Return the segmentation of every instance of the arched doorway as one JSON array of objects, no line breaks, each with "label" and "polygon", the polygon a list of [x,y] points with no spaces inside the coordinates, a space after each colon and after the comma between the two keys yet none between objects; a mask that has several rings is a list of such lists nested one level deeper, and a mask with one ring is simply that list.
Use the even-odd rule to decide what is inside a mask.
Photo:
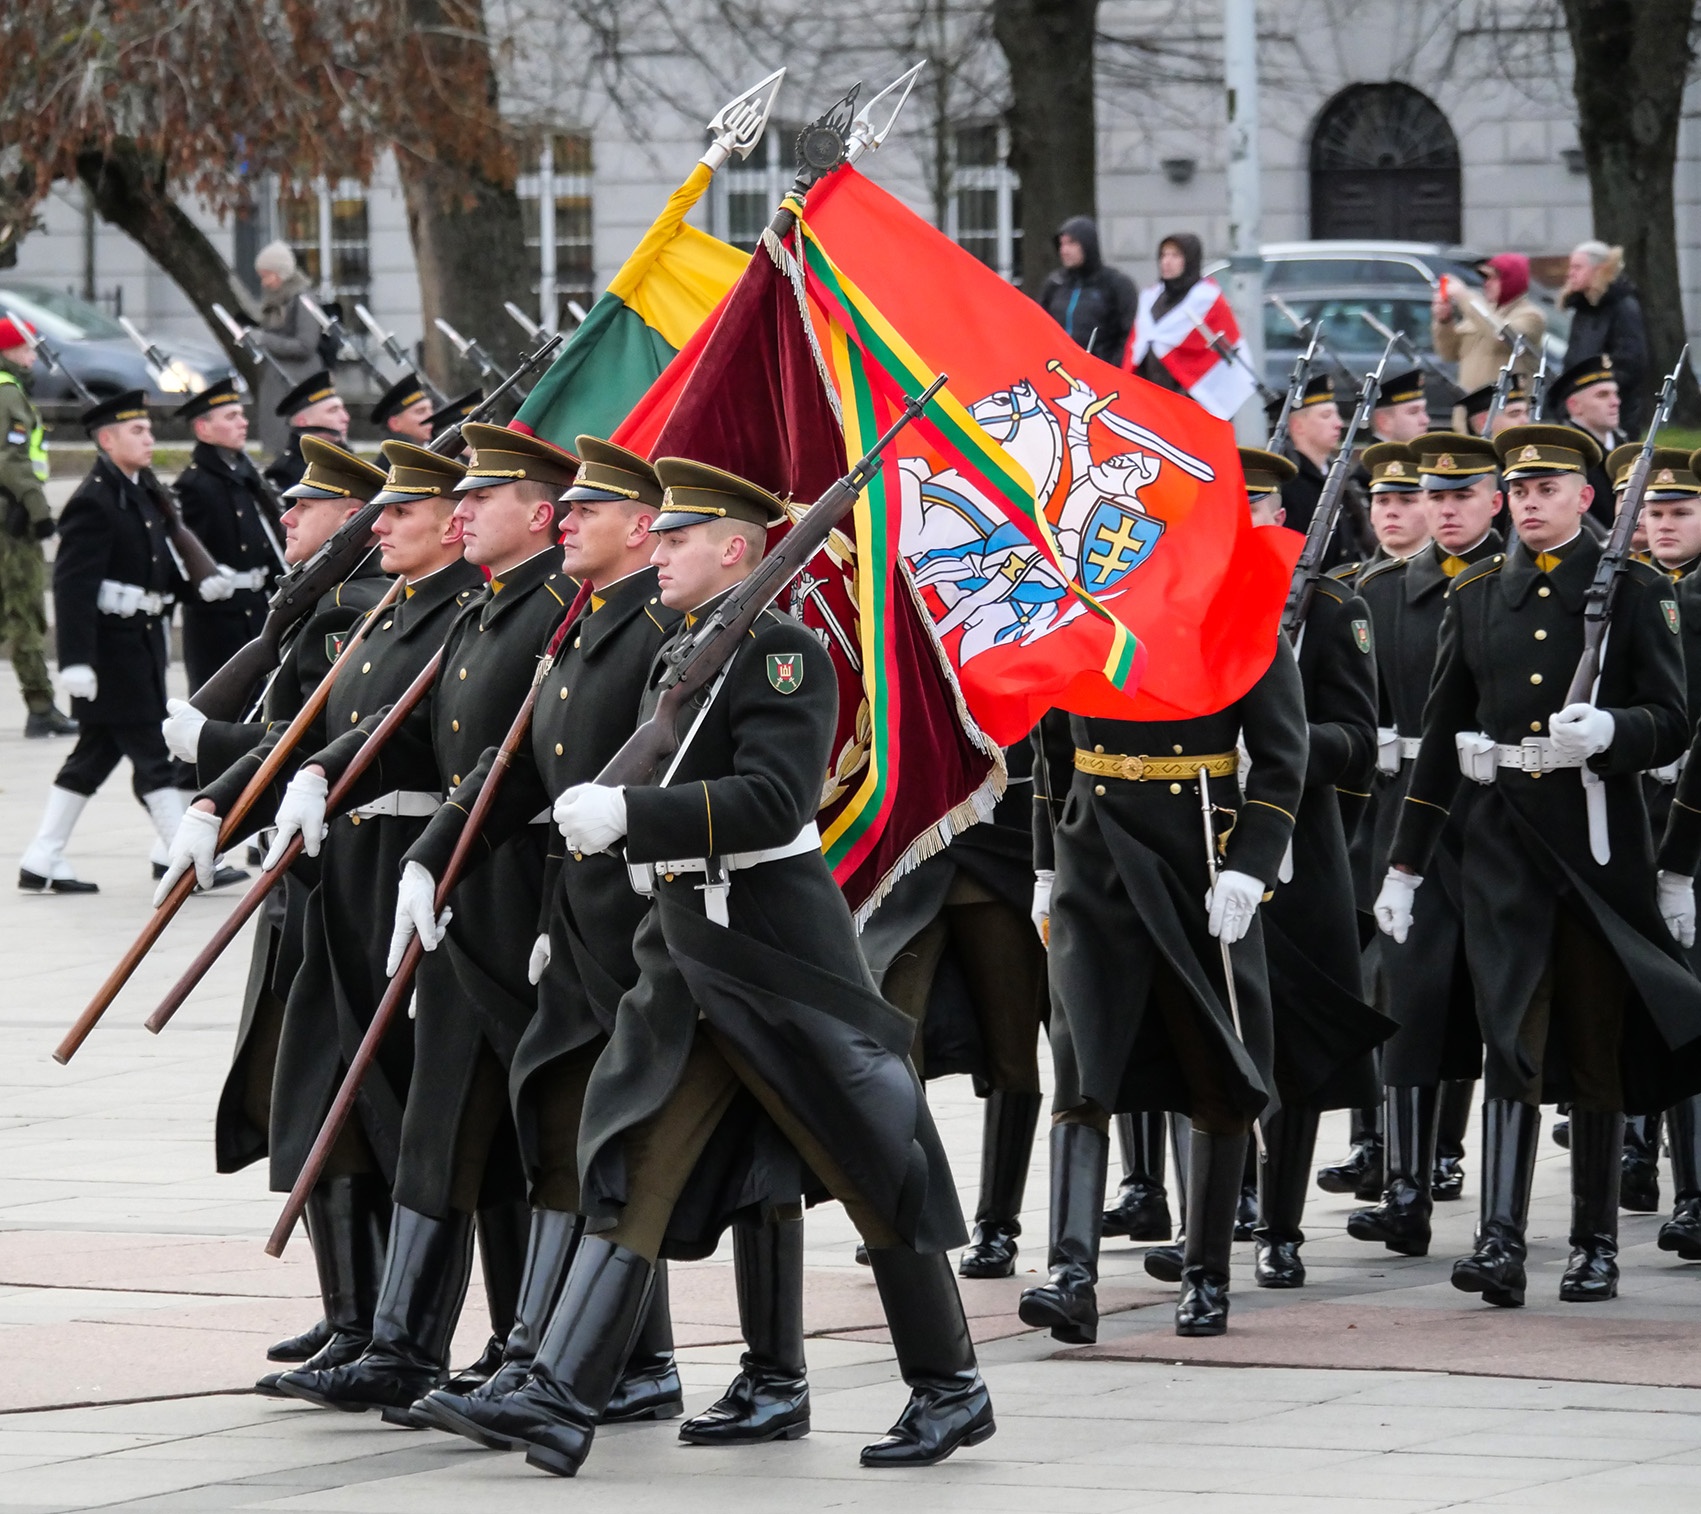
[{"label": "arched doorway", "polygon": [[1461,184],[1458,142],[1444,114],[1432,100],[1408,84],[1391,82],[1348,86],[1326,103],[1314,130],[1310,153],[1311,233],[1314,238],[1387,239],[1455,243],[1461,239]]}]

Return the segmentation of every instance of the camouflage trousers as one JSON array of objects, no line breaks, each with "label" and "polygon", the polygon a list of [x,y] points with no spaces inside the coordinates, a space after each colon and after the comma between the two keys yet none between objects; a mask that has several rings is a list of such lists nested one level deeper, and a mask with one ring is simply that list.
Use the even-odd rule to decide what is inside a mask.
[{"label": "camouflage trousers", "polygon": [[35,540],[20,540],[0,531],[0,639],[10,645],[12,662],[23,694],[30,710],[44,710],[52,704],[54,695],[45,657],[46,629],[45,599],[46,569],[42,546]]}]

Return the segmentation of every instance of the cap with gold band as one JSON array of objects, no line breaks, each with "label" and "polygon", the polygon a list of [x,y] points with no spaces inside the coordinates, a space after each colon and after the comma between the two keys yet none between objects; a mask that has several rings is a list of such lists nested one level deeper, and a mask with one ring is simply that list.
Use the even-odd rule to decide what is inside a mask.
[{"label": "cap with gold band", "polygon": [[1509,428],[1494,438],[1494,446],[1501,460],[1504,479],[1508,481],[1547,476],[1580,475],[1603,460],[1601,450],[1592,437],[1574,427],[1534,424]]},{"label": "cap with gold band", "polygon": [[1418,482],[1423,489],[1436,491],[1469,488],[1480,478],[1494,475],[1499,464],[1499,455],[1493,442],[1482,437],[1449,432],[1435,432],[1422,435],[1408,444],[1418,461]]},{"label": "cap with gold band", "polygon": [[[1496,385],[1491,383],[1464,394],[1458,402],[1469,419],[1486,414],[1493,404]],[[1530,397],[1530,391],[1521,376],[1515,378],[1502,404],[1502,408],[1520,402],[1527,403]]]},{"label": "cap with gold band", "polygon": [[1259,498],[1279,491],[1282,483],[1296,476],[1298,467],[1288,458],[1266,450],[1248,447],[1240,447],[1238,453],[1245,481],[1246,492],[1249,498]]},{"label": "cap with gold band", "polygon": [[1603,353],[1587,357],[1569,366],[1554,381],[1548,396],[1548,402],[1556,414],[1564,415],[1564,404],[1569,397],[1588,388],[1607,383],[1616,383],[1618,379],[1611,354]]},{"label": "cap with gold band", "polygon": [[394,439],[384,442],[380,450],[389,467],[382,490],[373,498],[373,503],[389,505],[454,494],[467,472],[466,466],[458,460],[402,440]]},{"label": "cap with gold band", "polygon": [[1411,446],[1397,442],[1378,442],[1365,449],[1362,460],[1370,475],[1370,490],[1371,494],[1415,492],[1421,488],[1418,456]]},{"label": "cap with gold band", "polygon": [[192,396],[172,412],[176,420],[193,421],[215,409],[244,403],[245,395],[238,389],[234,375],[225,375],[215,380],[199,393]]},{"label": "cap with gold band", "polygon": [[356,456],[345,448],[317,436],[305,435],[300,440],[300,450],[306,465],[303,476],[298,483],[284,491],[284,499],[313,500],[337,499],[354,503],[371,501],[384,486],[386,475],[384,470]]},{"label": "cap with gold band", "polygon": [[1328,402],[1333,402],[1335,398],[1333,382],[1329,375],[1323,374],[1309,378],[1297,407],[1307,407]]},{"label": "cap with gold band", "polygon": [[1423,373],[1419,368],[1387,377],[1381,382],[1374,408],[1386,408],[1424,398]]},{"label": "cap with gold band", "polygon": [[373,424],[382,425],[429,397],[417,373],[409,372],[381,396],[370,412],[370,419]]},{"label": "cap with gold band", "polygon": [[463,440],[473,453],[457,493],[525,480],[565,488],[573,483],[581,462],[573,453],[526,432],[482,422],[469,422],[462,431]]},{"label": "cap with gold band", "polygon": [[[1648,502],[1689,499],[1701,494],[1701,480],[1693,466],[1693,455],[1685,448],[1656,447],[1653,452],[1644,500]],[[1642,443],[1632,442],[1616,447],[1606,458],[1605,467],[1616,494],[1627,487],[1632,469],[1642,450]]]},{"label": "cap with gold band", "polygon": [[640,455],[616,444],[588,434],[576,436],[575,446],[581,460],[577,475],[562,499],[567,502],[616,498],[662,507],[663,491],[652,463]]},{"label": "cap with gold band", "polygon": [[465,422],[467,418],[483,401],[484,397],[482,388],[476,388],[447,402],[444,406],[432,413],[428,419],[429,433],[434,441],[452,426]]},{"label": "cap with gold band", "polygon": [[780,499],[751,482],[710,465],[683,458],[660,458],[654,466],[663,490],[662,513],[650,525],[653,532],[676,530],[718,519],[732,519],[767,528],[780,524],[786,516]]},{"label": "cap with gold band", "polygon": [[275,408],[275,414],[280,417],[289,418],[317,403],[335,396],[337,392],[330,373],[324,369],[309,376],[293,388],[280,400]]},{"label": "cap with gold band", "polygon": [[146,392],[139,389],[132,389],[102,399],[82,412],[79,418],[80,424],[91,432],[107,426],[130,420],[149,418]]}]

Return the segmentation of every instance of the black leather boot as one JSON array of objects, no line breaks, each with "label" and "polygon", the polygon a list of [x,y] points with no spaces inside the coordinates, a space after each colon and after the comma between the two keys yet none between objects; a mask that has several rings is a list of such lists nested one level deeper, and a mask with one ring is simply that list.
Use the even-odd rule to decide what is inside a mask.
[{"label": "black leather boot", "polygon": [[[357,1174],[326,1179],[317,1184],[307,1199],[306,1216],[324,1312],[322,1343],[303,1362],[301,1371],[318,1371],[342,1366],[359,1358],[368,1347],[384,1269],[391,1208],[388,1189],[378,1174]],[[281,1397],[281,1371],[264,1375],[255,1386],[258,1392]],[[317,1328],[294,1340],[303,1343],[318,1334]]]},{"label": "black leather boot", "polygon": [[1659,1167],[1660,1117],[1656,1114],[1625,1117],[1618,1204],[1624,1209],[1636,1213],[1657,1213],[1660,1208]]},{"label": "black leather boot", "polygon": [[379,1407],[393,1423],[414,1427],[407,1408],[445,1381],[447,1355],[471,1273],[472,1216],[454,1212],[440,1220],[396,1204],[393,1210],[386,1266],[374,1316],[371,1343],[356,1361],[324,1370],[296,1369],[279,1377],[280,1391],[318,1405],[355,1412]]},{"label": "black leather boot", "polygon": [[1285,1105],[1264,1124],[1264,1150],[1259,1162],[1259,1221],[1254,1230],[1256,1285],[1272,1289],[1295,1289],[1304,1286],[1306,1274],[1299,1252],[1305,1238],[1301,1227],[1319,1120],[1319,1111],[1303,1106]]},{"label": "black leather boot", "polygon": [[1042,1098],[1039,1093],[993,1091],[984,1100],[980,1195],[971,1240],[960,1261],[959,1273],[967,1278],[999,1278],[1013,1275],[1021,1226],[1018,1221]]},{"label": "black leather boot", "polygon": [[1551,1130],[1551,1136],[1553,1143],[1568,1150],[1570,1142],[1570,1121],[1571,1105],[1567,1102],[1561,1102],[1556,1107],[1556,1117]]},{"label": "black leather boot", "polygon": [[1379,1107],[1353,1109],[1351,1120],[1351,1149],[1345,1162],[1317,1169],[1316,1184],[1325,1192],[1352,1195],[1367,1202],[1379,1198],[1384,1186],[1383,1146],[1380,1127],[1381,1111]]},{"label": "black leather boot", "polygon": [[1067,1123],[1052,1126],[1050,1146],[1051,1180],[1050,1241],[1047,1282],[1020,1295],[1019,1318],[1033,1328],[1049,1328],[1054,1338],[1074,1345],[1096,1342],[1098,1318],[1096,1291],[1099,1245],[1108,1157],[1108,1136],[1085,1124]]},{"label": "black leather boot", "polygon": [[[957,1284],[946,1255],[921,1255],[906,1246],[870,1250],[871,1264],[902,1376],[912,1392],[908,1403],[890,1432],[861,1451],[861,1464],[868,1467],[917,1467],[937,1464],[961,1447],[981,1444],[996,1432],[990,1395],[979,1372]],[[1102,1167],[1096,1210],[1102,1206]],[[1089,1127],[1067,1126],[1059,1128],[1090,1131]]]},{"label": "black leather boot", "polygon": [[1510,1100],[1490,1099],[1484,1102],[1482,1200],[1474,1253],[1454,1263],[1451,1281],[1460,1291],[1480,1293],[1487,1302],[1501,1307],[1521,1307],[1526,1300],[1526,1230],[1540,1122],[1540,1107]]},{"label": "black leather boot", "polygon": [[1237,1205],[1233,1238],[1237,1242],[1252,1240],[1254,1230],[1258,1221],[1259,1203],[1258,1196],[1258,1161],[1255,1143],[1248,1141],[1239,1201]]},{"label": "black leather boot", "polygon": [[735,1282],[741,1328],[746,1344],[738,1374],[721,1399],[680,1426],[679,1438],[690,1444],[724,1446],[799,1439],[810,1432],[810,1409],[804,1347],[803,1304],[803,1219],[786,1217],[765,1223],[737,1222],[733,1228]]},{"label": "black leather boot", "polygon": [[1172,1112],[1168,1115],[1170,1134],[1170,1153],[1181,1221],[1172,1244],[1148,1247],[1142,1259],[1144,1269],[1153,1279],[1169,1284],[1179,1284],[1181,1277],[1185,1233],[1192,1127],[1187,1117]]},{"label": "black leather boot", "polygon": [[1187,1219],[1180,1293],[1176,1309],[1176,1335],[1186,1337],[1215,1336],[1226,1332],[1229,1307],[1230,1260],[1236,1211],[1249,1136],[1212,1134],[1194,1130],[1191,1142]]},{"label": "black leather boot", "polygon": [[1124,1236],[1133,1241],[1167,1240],[1175,1233],[1165,1185],[1165,1114],[1160,1110],[1115,1116],[1124,1174],[1116,1199],[1105,1211],[1101,1227],[1103,1236]]},{"label": "black leather boot", "polygon": [[1573,1249],[1558,1292],[1561,1302],[1597,1302],[1616,1298],[1618,1290],[1618,1219],[1621,1154],[1627,1149],[1623,1113],[1591,1111],[1573,1107],[1571,1118],[1572,1220],[1569,1240]]},{"label": "black leather boot", "polygon": [[1392,1252],[1413,1257],[1427,1256],[1432,1238],[1432,1184],[1436,1161],[1438,1090],[1433,1087],[1390,1087],[1385,1090],[1385,1160],[1388,1184],[1379,1204],[1348,1214],[1347,1233],[1358,1241],[1379,1242]]},{"label": "black leather boot", "polygon": [[335,1332],[329,1321],[323,1317],[300,1334],[279,1340],[267,1349],[266,1358],[270,1361],[288,1364],[304,1362],[312,1357],[327,1344]]},{"label": "black leather boot", "polygon": [[657,1262],[649,1300],[620,1379],[602,1413],[602,1423],[648,1421],[675,1418],[683,1413],[682,1387],[676,1366],[666,1262]]},{"label": "black leather boot", "polygon": [[475,1233],[492,1332],[480,1357],[472,1364],[451,1376],[444,1388],[452,1394],[471,1393],[499,1370],[504,1360],[505,1344],[515,1322],[518,1296],[529,1251],[531,1208],[522,1200],[483,1206],[475,1213]]},{"label": "black leather boot", "polygon": [[1449,1202],[1461,1198],[1463,1189],[1465,1144],[1469,1121],[1475,1102],[1476,1083],[1474,1079],[1443,1080],[1440,1090],[1436,1120],[1436,1140],[1430,1198],[1435,1202]]},{"label": "black leather boot", "polygon": [[1658,1249],[1675,1253],[1685,1261],[1701,1261],[1701,1095],[1684,1101],[1665,1112],[1675,1194],[1672,1218],[1660,1227]]},{"label": "black leather boot", "polygon": [[505,1343],[503,1364],[487,1380],[463,1394],[445,1388],[435,1390],[413,1405],[411,1413],[415,1423],[460,1434],[494,1449],[509,1449],[508,1441],[488,1442],[468,1409],[469,1404],[494,1401],[519,1388],[529,1374],[580,1237],[583,1223],[581,1217],[569,1212],[539,1209],[531,1217],[526,1257],[514,1311],[514,1323]]}]

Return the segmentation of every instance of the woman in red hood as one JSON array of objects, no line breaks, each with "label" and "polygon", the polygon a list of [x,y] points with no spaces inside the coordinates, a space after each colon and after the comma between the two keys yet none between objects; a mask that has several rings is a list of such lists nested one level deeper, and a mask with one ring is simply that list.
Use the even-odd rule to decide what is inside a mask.
[{"label": "woman in red hood", "polygon": [[1542,310],[1528,296],[1530,277],[1528,258],[1520,253],[1501,253],[1478,265],[1485,281],[1479,292],[1456,278],[1443,276],[1432,305],[1432,342],[1439,358],[1458,364],[1457,381],[1466,392],[1494,383],[1511,353],[1515,332],[1525,335],[1527,345],[1517,367],[1520,374],[1534,374],[1540,345],[1546,327]]}]

